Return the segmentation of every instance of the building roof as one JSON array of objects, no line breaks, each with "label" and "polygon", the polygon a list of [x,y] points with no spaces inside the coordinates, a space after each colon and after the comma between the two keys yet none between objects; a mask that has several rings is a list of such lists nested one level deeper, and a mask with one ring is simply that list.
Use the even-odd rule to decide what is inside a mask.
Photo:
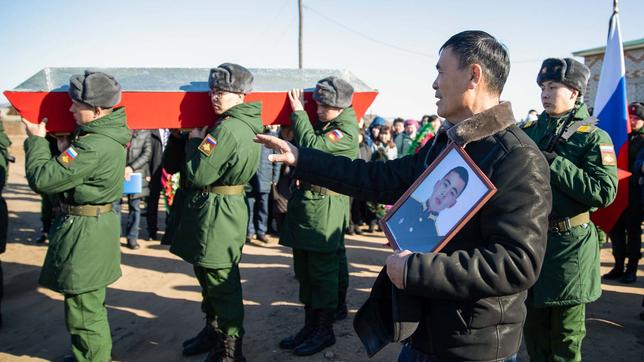
[{"label": "building roof", "polygon": [[[584,57],[593,55],[602,54],[605,52],[605,46],[599,47],[583,50],[578,51],[571,53],[575,56]],[[644,48],[644,37],[639,39],[624,42],[623,45],[624,51],[636,49],[640,48]]]}]

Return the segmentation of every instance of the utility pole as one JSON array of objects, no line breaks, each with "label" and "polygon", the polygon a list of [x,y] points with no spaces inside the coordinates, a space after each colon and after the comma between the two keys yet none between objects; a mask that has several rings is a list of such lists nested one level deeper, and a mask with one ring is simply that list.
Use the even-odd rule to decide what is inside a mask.
[{"label": "utility pole", "polygon": [[299,25],[298,44],[298,49],[299,55],[298,59],[299,69],[302,69],[303,63],[302,42],[302,32],[303,28],[302,23],[302,0],[298,0]]}]

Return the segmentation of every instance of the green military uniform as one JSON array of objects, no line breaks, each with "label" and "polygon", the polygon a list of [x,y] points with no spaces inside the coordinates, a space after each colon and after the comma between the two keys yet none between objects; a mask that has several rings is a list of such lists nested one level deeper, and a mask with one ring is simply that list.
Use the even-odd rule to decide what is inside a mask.
[{"label": "green military uniform", "polygon": [[209,319],[217,320],[218,328],[225,334],[234,338],[243,336],[243,308],[240,276],[238,267],[246,235],[248,212],[242,186],[249,182],[259,166],[261,146],[252,140],[264,130],[261,120],[261,102],[237,104],[221,115],[204,139],[189,139],[185,148],[185,162],[182,172],[189,187],[184,191],[183,204],[175,204],[173,208],[181,207],[179,223],[175,235],[170,251],[193,265],[202,290],[203,299],[202,309]]},{"label": "green military uniform", "polygon": [[[596,300],[601,296],[600,257],[598,234],[595,225],[589,220],[589,212],[608,205],[614,200],[617,190],[616,160],[611,139],[607,133],[593,125],[581,126],[567,141],[559,142],[554,149],[556,156],[550,163],[550,175],[553,198],[553,205],[545,259],[538,280],[531,290],[527,301],[528,315],[525,326],[526,345],[532,361],[563,360],[581,360],[581,342],[585,334],[585,304]],[[553,118],[544,112],[537,121],[528,122],[522,128],[542,150],[546,149],[552,135],[559,132],[566,122],[569,114]],[[585,104],[579,104],[572,110],[573,118],[566,128],[575,127],[575,123],[590,118]]]},{"label": "green military uniform", "polygon": [[[8,210],[6,201],[3,197],[2,192],[8,177],[9,149],[11,142],[6,134],[4,130],[3,124],[0,120],[0,254],[4,253],[6,246],[8,227]],[[3,286],[3,275],[2,266],[0,260],[0,311],[1,313],[1,304],[4,291]],[[0,313],[0,326],[2,325],[2,318]]]},{"label": "green military uniform", "polygon": [[413,200],[409,200],[401,206],[389,220],[388,224],[395,239],[401,242],[399,245],[402,250],[406,249],[411,251],[425,253],[433,251],[441,239],[438,234],[436,226],[436,220],[439,213],[432,212],[424,207],[423,203]]},{"label": "green military uniform", "polygon": [[76,361],[107,361],[111,359],[111,337],[104,303],[106,286],[117,280],[121,275],[120,265],[119,220],[110,205],[122,195],[123,181],[123,171],[125,167],[125,147],[131,134],[127,127],[124,108],[117,108],[110,114],[78,127],[72,138],[71,146],[58,157],[53,158],[47,140],[42,137],[31,136],[25,141],[26,175],[30,186],[37,192],[44,194],[56,194],[65,205],[61,207],[62,214],[56,217],[53,223],[48,250],[39,280],[41,285],[64,294],[65,298],[65,315],[67,327],[72,337],[72,351]]},{"label": "green military uniform", "polygon": [[[349,197],[313,185],[301,184],[288,201],[288,209],[280,239],[281,244],[293,248],[295,276],[300,283],[300,300],[304,305],[317,309],[335,309],[338,303],[338,290],[345,289],[348,284],[346,256],[344,245],[344,231],[349,221]],[[300,147],[314,148],[333,154],[355,159],[358,152],[358,127],[354,110],[350,107],[345,109],[337,118],[328,122],[319,122],[313,128],[305,111],[294,112],[291,117],[294,131],[294,142]]]}]

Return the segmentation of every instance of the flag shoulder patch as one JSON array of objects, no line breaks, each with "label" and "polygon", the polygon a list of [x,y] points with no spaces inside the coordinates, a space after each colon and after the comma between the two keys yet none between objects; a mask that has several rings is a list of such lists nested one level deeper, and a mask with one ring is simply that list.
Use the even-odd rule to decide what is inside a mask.
[{"label": "flag shoulder patch", "polygon": [[342,131],[338,129],[335,129],[328,132],[327,132],[325,136],[333,143],[336,143],[341,140],[344,136],[343,132]]},{"label": "flag shoulder patch", "polygon": [[602,165],[607,166],[616,166],[617,164],[617,160],[615,154],[613,145],[609,144],[600,144],[599,146],[601,155]]},{"label": "flag shoulder patch", "polygon": [[72,146],[70,146],[56,158],[64,167],[70,167],[78,156],[78,151]]},{"label": "flag shoulder patch", "polygon": [[205,138],[202,141],[198,148],[200,152],[204,154],[206,156],[210,156],[211,154],[217,146],[218,141],[215,137],[209,134],[207,134]]}]

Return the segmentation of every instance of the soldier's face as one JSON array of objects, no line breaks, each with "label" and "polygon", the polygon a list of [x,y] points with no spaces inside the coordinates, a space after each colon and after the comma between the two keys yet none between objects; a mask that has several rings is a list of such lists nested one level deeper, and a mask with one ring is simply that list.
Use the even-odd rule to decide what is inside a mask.
[{"label": "soldier's face", "polygon": [[218,115],[225,112],[236,105],[243,103],[244,98],[243,94],[227,92],[214,88],[210,90],[210,97],[214,112]]},{"label": "soldier's face", "polygon": [[321,104],[316,101],[317,107],[316,113],[320,121],[325,122],[330,121],[338,117],[342,113],[343,109],[329,106]]},{"label": "soldier's face", "polygon": [[632,130],[637,130],[643,127],[644,125],[644,120],[643,120],[636,115],[634,114],[629,114],[629,118],[631,123],[631,126]]},{"label": "soldier's face", "polygon": [[578,91],[567,86],[562,83],[551,81],[546,81],[541,84],[541,100],[545,111],[552,116],[559,116],[564,114],[574,108],[575,102],[578,95]]},{"label": "soldier's face", "polygon": [[440,180],[436,182],[433,189],[433,193],[427,201],[427,205],[430,210],[437,213],[445,209],[453,206],[463,190],[465,186],[465,182],[457,173],[452,171]]},{"label": "soldier's face", "polygon": [[466,95],[471,78],[471,72],[469,67],[460,68],[460,64],[458,59],[451,49],[451,47],[447,47],[441,53],[436,67],[438,71],[438,75],[432,85],[435,92],[435,97],[439,99],[436,103],[437,107],[437,114],[442,117],[453,122],[462,120],[467,118]]},{"label": "soldier's face", "polygon": [[79,102],[73,101],[69,111],[72,113],[75,120],[78,125],[82,125],[87,124],[96,119],[96,112],[95,108],[89,106]]}]

